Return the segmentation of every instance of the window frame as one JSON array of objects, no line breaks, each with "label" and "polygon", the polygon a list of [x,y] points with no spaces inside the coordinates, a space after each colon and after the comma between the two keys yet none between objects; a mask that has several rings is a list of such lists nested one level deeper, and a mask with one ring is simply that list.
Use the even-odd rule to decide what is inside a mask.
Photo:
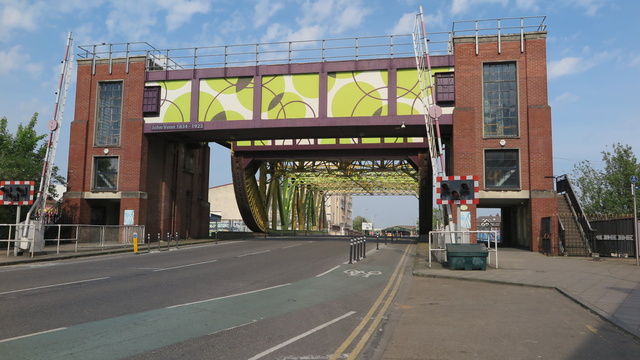
[{"label": "window frame", "polygon": [[[483,138],[520,138],[520,110],[519,87],[519,72],[518,61],[502,61],[500,62],[482,62],[482,124]],[[514,66],[513,73],[515,78],[507,80],[497,80],[487,81],[486,69],[491,66],[506,66]],[[505,106],[499,95],[497,100],[498,106],[494,109],[489,106],[491,97],[488,93],[487,86],[494,85],[500,89],[490,91],[493,95],[507,92],[513,92],[515,104],[511,105]],[[515,115],[502,116],[486,117],[490,112],[508,112],[515,111]],[[514,133],[507,134],[504,130],[512,127],[516,127]],[[501,87],[505,85],[508,87],[509,83],[513,84],[513,89],[505,90]],[[513,124],[505,124],[505,119],[513,119]],[[487,131],[489,127],[496,127],[495,133]]]},{"label": "window frame", "polygon": [[[483,162],[484,172],[484,189],[491,191],[498,191],[502,190],[509,191],[518,190],[522,189],[522,172],[521,153],[520,149],[484,149],[483,157],[484,156]],[[516,173],[517,185],[497,185],[493,183],[490,183],[489,179],[494,177],[489,175],[489,171],[496,169],[488,167],[488,153],[501,153],[506,154],[510,153],[515,154],[513,159],[503,159],[501,161],[515,161],[516,165],[515,169]],[[490,159],[493,161],[498,161],[498,159]],[[508,169],[508,167],[502,167],[501,169]],[[499,175],[495,177],[499,177]]]},{"label": "window frame", "polygon": [[[91,189],[92,191],[101,192],[118,192],[120,170],[119,172],[120,156],[94,156],[92,160],[92,168]],[[105,159],[116,159],[115,171],[107,172],[98,172],[98,161]],[[115,174],[115,187],[101,187],[97,186],[97,182],[99,178],[99,174],[104,174],[111,175]]]},{"label": "window frame", "polygon": [[[435,82],[435,98],[436,104],[441,105],[453,105],[455,102],[455,76],[453,71],[449,72],[439,72],[434,74]],[[449,91],[445,91],[445,87]],[[444,82],[449,82],[445,84]]]},{"label": "window frame", "polygon": [[161,86],[145,86],[144,90],[143,99],[143,116],[148,117],[159,117],[160,112]]},{"label": "window frame", "polygon": [[[118,80],[116,81],[99,81],[97,87],[96,105],[94,133],[94,147],[118,147],[121,145],[122,125],[122,114],[124,106],[124,80]],[[105,100],[103,93],[106,90],[101,87],[107,84],[120,84],[120,97],[118,105],[110,104],[111,106],[102,107],[103,100]],[[108,119],[102,117],[103,109],[112,109],[117,107],[119,108],[119,118],[115,121],[112,110]],[[113,129],[113,124],[117,124],[117,135]],[[109,135],[101,135],[102,131],[109,131]],[[108,99],[115,99],[112,97]]]}]

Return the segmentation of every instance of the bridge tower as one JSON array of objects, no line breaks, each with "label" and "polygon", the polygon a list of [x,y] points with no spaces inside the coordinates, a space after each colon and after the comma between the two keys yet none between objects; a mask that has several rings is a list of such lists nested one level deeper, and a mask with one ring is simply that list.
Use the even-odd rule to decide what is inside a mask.
[{"label": "bridge tower", "polygon": [[143,130],[144,120],[143,100],[145,91],[146,56],[132,56],[127,58],[93,59],[79,59],[77,68],[76,103],[74,119],[71,123],[68,174],[68,188],[64,196],[64,207],[71,223],[102,225],[125,225],[124,215],[126,210],[133,210],[133,225],[145,225],[147,233],[155,237],[158,232],[164,238],[166,233],[174,234],[178,232],[180,236],[206,236],[208,231],[209,207],[207,200],[209,169],[209,148],[207,143],[189,142],[167,136],[146,137]]}]

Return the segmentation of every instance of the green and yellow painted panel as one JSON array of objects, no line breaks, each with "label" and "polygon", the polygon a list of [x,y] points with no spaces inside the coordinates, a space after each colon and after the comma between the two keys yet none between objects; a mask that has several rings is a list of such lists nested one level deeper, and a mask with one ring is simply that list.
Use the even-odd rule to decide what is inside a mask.
[{"label": "green and yellow painted panel", "polygon": [[[420,84],[417,69],[397,69],[397,115],[419,115],[423,114],[423,106],[420,97]],[[435,74],[439,72],[449,72],[454,70],[449,67],[444,67],[440,68],[432,68],[432,74]],[[425,71],[423,80],[424,84],[427,84],[427,74]],[[429,96],[431,96],[431,88],[428,91]]]},{"label": "green and yellow painted panel", "polygon": [[145,118],[145,123],[160,123],[183,122],[189,122],[191,114],[191,80],[167,80],[156,82],[147,82],[146,86],[161,86],[160,105],[160,113],[158,117],[153,117]]},{"label": "green and yellow painted panel", "polygon": [[227,78],[222,78],[204,79],[200,81],[199,104],[198,121],[222,121],[245,120],[251,120],[253,116],[254,77],[229,77]]},{"label": "green and yellow painted panel", "polygon": [[293,74],[264,76],[262,79],[262,100],[261,119],[281,119],[304,118],[318,118],[319,114],[319,74],[314,73],[312,74]]},{"label": "green and yellow painted panel", "polygon": [[384,116],[388,115],[388,70],[379,70],[377,71],[362,71],[336,72],[328,73],[328,91],[327,98],[328,106],[327,113],[328,117],[353,117],[376,116]]}]

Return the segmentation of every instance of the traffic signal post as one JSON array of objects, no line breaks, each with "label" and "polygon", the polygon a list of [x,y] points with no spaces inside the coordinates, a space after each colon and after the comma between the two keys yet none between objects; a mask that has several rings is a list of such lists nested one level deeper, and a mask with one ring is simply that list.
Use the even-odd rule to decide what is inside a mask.
[{"label": "traffic signal post", "polygon": [[479,177],[475,175],[470,176],[454,176],[436,177],[436,192],[438,196],[436,199],[436,203],[440,205],[445,204],[456,205],[456,217],[457,215],[456,226],[457,230],[460,230],[460,209],[458,205],[478,204],[480,199],[475,196],[479,190]]},{"label": "traffic signal post", "polygon": [[0,181],[0,196],[1,198],[0,205],[17,205],[16,216],[16,227],[14,248],[15,254],[17,254],[19,245],[20,231],[21,205],[32,205],[34,201],[34,181]]}]

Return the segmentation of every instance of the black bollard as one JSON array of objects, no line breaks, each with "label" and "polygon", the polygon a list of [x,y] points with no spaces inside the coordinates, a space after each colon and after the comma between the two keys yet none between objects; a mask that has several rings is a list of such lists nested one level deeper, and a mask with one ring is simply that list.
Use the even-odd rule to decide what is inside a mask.
[{"label": "black bollard", "polygon": [[363,258],[366,258],[366,245],[367,241],[366,237],[363,237]]},{"label": "black bollard", "polygon": [[350,239],[349,242],[349,264],[353,264],[354,250],[354,246],[353,239]]}]

